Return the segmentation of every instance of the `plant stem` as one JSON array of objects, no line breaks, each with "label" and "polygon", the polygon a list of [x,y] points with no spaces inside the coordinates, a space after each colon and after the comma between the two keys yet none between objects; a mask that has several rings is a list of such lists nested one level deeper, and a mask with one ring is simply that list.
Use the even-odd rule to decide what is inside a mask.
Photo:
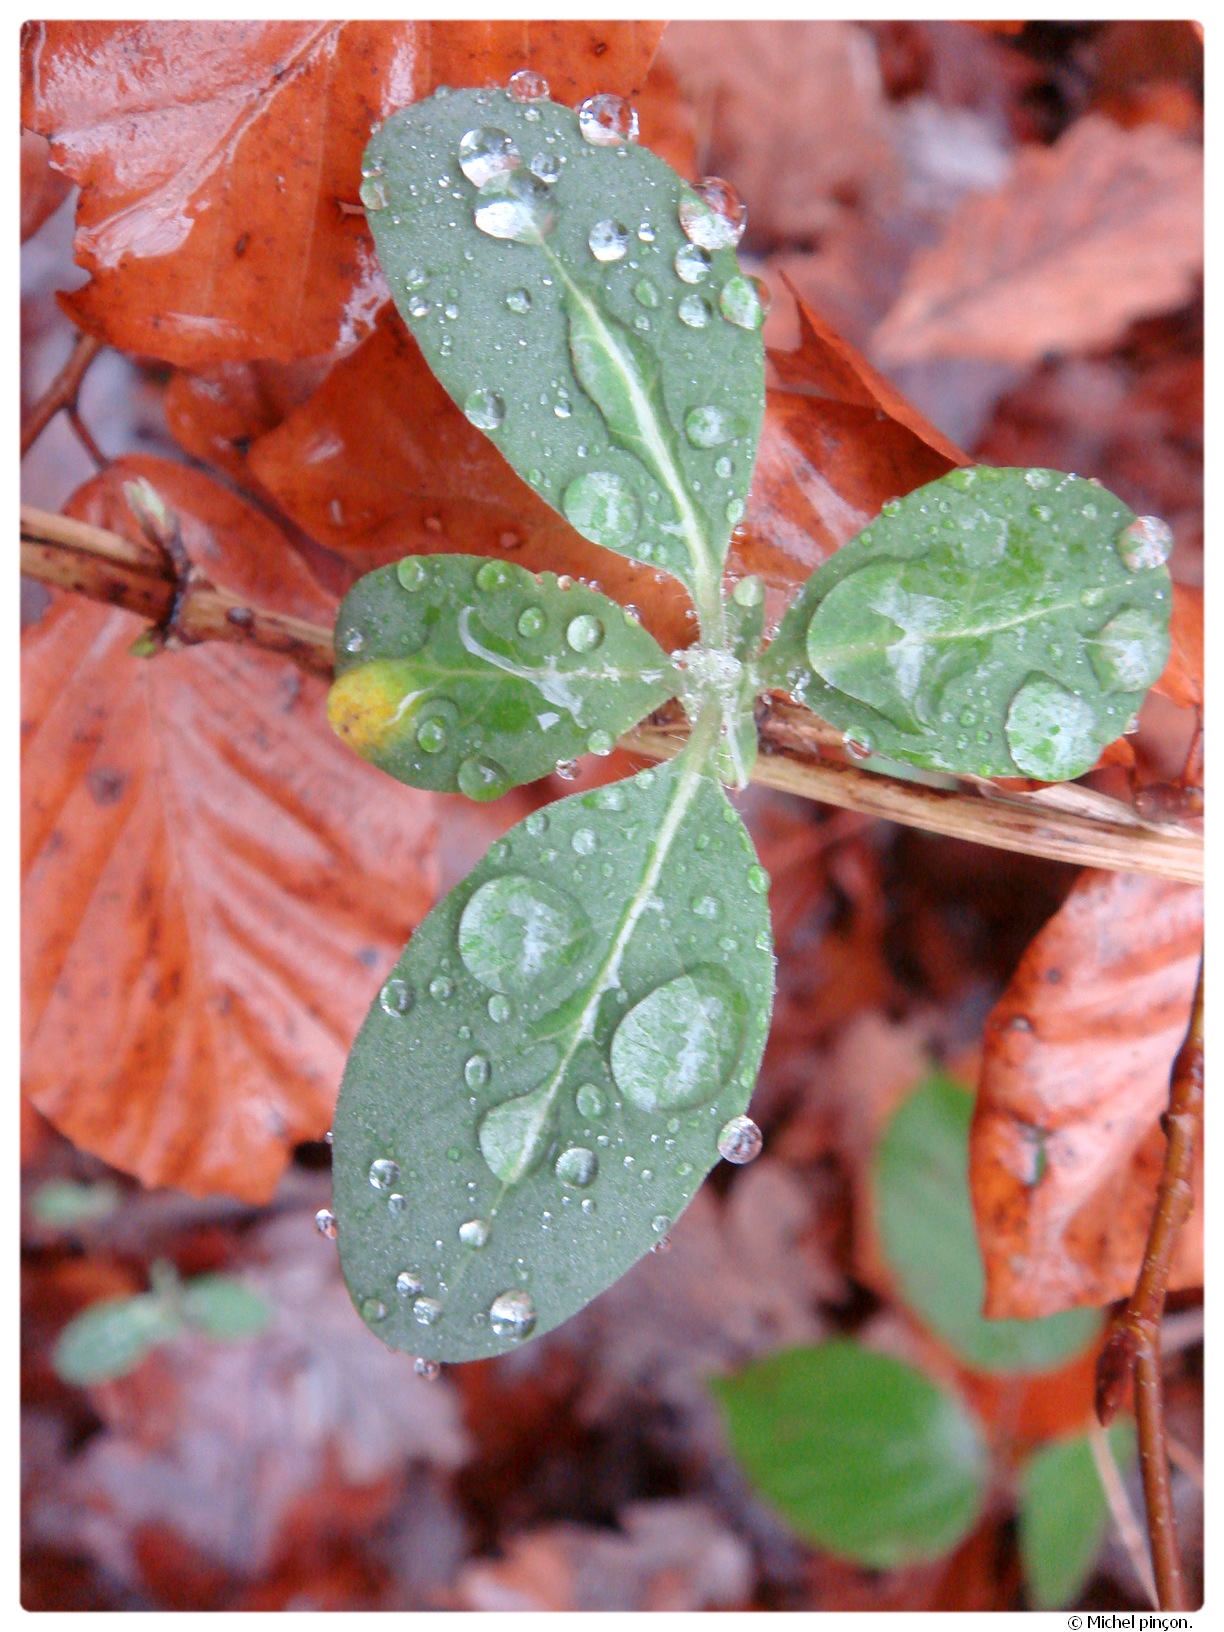
[{"label": "plant stem", "polygon": [[1203,969],[1201,961],[1188,1032],[1173,1067],[1168,1111],[1163,1119],[1167,1143],[1154,1212],[1139,1278],[1131,1298],[1113,1324],[1100,1356],[1097,1373],[1097,1416],[1107,1426],[1121,1403],[1128,1374],[1133,1370],[1139,1450],[1159,1604],[1162,1609],[1185,1609],[1187,1605],[1176,1534],[1163,1423],[1160,1329],[1176,1238],[1193,1205],[1193,1162],[1195,1143],[1201,1128],[1203,1100]]},{"label": "plant stem", "polygon": [[77,411],[78,396],[87,370],[104,343],[94,335],[84,332],[79,332],[67,361],[31,410],[22,427],[21,438],[21,454],[23,458],[54,416],[65,408],[73,419],[75,429],[97,462],[102,466],[107,462],[80,420]]},{"label": "plant stem", "polygon": [[1150,1604],[1154,1607],[1158,1606],[1157,1592],[1146,1543],[1128,1497],[1123,1480],[1113,1457],[1107,1434],[1093,1419],[1088,1426],[1089,1445],[1113,1522],[1139,1582]]},{"label": "plant stem", "polygon": [[[927,787],[821,758],[823,746],[841,738],[804,709],[772,698],[758,708],[759,758],[751,780],[803,797],[916,828],[998,848],[1087,866],[1146,873],[1199,884],[1203,876],[1203,844],[1198,834],[1126,821],[1125,807],[1118,806],[1118,818],[1042,806],[1034,800],[984,798],[975,790]],[[136,545],[114,533],[43,511],[22,509],[22,571],[35,578],[135,613],[162,625],[174,609],[179,587],[163,554],[145,541]],[[179,598],[174,633],[183,644],[219,638],[283,654],[308,671],[330,677],[333,664],[332,629],[248,606],[206,582],[188,584]],[[654,759],[671,757],[683,748],[688,736],[682,724],[663,719],[642,724],[622,740],[625,747]]]}]

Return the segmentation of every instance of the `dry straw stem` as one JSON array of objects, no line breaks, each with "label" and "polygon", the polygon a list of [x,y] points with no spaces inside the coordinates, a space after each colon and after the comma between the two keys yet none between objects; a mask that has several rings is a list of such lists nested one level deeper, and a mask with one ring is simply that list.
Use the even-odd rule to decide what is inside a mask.
[{"label": "dry straw stem", "polygon": [[[1093,810],[1043,808],[1033,796],[985,796],[973,790],[936,788],[893,778],[822,758],[822,750],[839,738],[804,709],[772,697],[757,710],[761,753],[752,779],[766,786],[916,828],[1003,849],[1091,867],[1147,873],[1197,884],[1203,879],[1203,843],[1197,833],[1162,829],[1130,820],[1120,805],[1116,817]],[[332,629],[247,605],[192,573],[185,585],[178,582],[168,557],[151,543],[134,543],[109,531],[36,509],[22,508],[22,570],[31,577],[137,613],[165,630],[170,642],[185,645],[218,638],[283,654],[308,671],[330,676],[333,661]],[[624,738],[622,746],[658,760],[676,755],[687,738],[683,722],[674,709],[643,724]]]}]

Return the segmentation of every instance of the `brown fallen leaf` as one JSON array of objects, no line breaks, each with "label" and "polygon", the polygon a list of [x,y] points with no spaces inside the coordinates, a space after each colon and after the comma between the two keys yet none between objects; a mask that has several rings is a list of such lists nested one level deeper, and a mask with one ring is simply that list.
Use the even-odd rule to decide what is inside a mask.
[{"label": "brown fallen leaf", "polygon": [[309,397],[327,375],[330,359],[317,358],[289,364],[260,361],[220,363],[194,372],[175,370],[162,399],[167,425],[177,444],[192,456],[217,466],[242,485],[251,486],[246,456],[255,440],[281,423],[285,417]]},{"label": "brown fallen leaf", "polygon": [[1152,689],[1178,706],[1201,708],[1204,700],[1204,604],[1202,587],[1174,582],[1170,628],[1170,655],[1165,670]]},{"label": "brown fallen leaf", "polygon": [[388,296],[364,216],[340,208],[357,202],[360,158],[373,124],[440,85],[498,83],[526,65],[544,72],[557,98],[570,103],[599,89],[631,93],[643,82],[663,25],[655,22],[151,21],[133,22],[30,22],[23,32],[22,122],[51,141],[55,165],[81,187],[75,257],[92,275],[88,285],[63,299],[74,320],[121,349],[193,367],[258,357],[286,361],[351,347],[365,336]]},{"label": "brown fallen leaf", "polygon": [[[987,1274],[986,1316],[1030,1318],[1079,1305],[1100,1305],[1130,1294],[1137,1276],[1164,1150],[1158,1119],[1167,1102],[1171,1065],[1185,1034],[1202,946],[1203,896],[1196,888],[1132,874],[1086,871],[1064,904],[1031,944],[986,1026],[984,1059],[970,1146],[970,1180]],[[1201,1284],[1203,1219],[1198,1208],[1179,1239],[1173,1287]]]},{"label": "brown fallen leaf", "polygon": [[1019,155],[1009,181],[995,192],[970,197],[955,214],[941,243],[915,257],[898,301],[874,334],[871,353],[887,367],[942,357],[985,359],[1028,365],[1055,351],[1083,350],[1115,341],[1135,318],[1175,308],[1189,296],[1202,267],[1203,158],[1200,151],[1156,124],[1125,131],[1098,114],[1079,119],[1051,149],[1029,147]]},{"label": "brown fallen leaf", "polygon": [[696,1500],[670,1499],[630,1503],[620,1514],[619,1532],[562,1522],[512,1539],[505,1559],[472,1561],[461,1570],[455,1587],[459,1608],[483,1612],[566,1611],[686,1612],[746,1607],[755,1576],[750,1548],[707,1504]]},{"label": "brown fallen leaf", "polygon": [[[64,596],[25,634],[23,716],[24,1076],[29,1099],[73,1142],[146,1182],[261,1201],[270,1195],[294,1142],[320,1136],[328,1124],[348,1046],[386,968],[436,895],[436,802],[381,775],[346,751],[325,722],[322,684],[269,655],[218,643],[141,660],[127,651],[142,625],[129,614]],[[75,496],[72,514],[138,537],[119,484],[137,473],[146,476],[182,515],[186,549],[218,585],[285,611],[326,620],[330,604],[271,522],[201,474],[145,457],[119,461]]]},{"label": "brown fallen leaf", "polygon": [[52,167],[50,145],[44,137],[22,127],[21,133],[21,240],[22,244],[35,233],[47,218],[57,210],[71,189],[70,184],[63,175]]}]

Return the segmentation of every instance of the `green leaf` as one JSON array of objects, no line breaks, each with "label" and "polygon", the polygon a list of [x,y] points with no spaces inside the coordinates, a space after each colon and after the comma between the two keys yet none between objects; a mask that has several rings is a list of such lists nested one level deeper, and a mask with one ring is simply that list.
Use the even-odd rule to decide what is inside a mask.
[{"label": "green leaf", "polygon": [[273,1308],[265,1299],[231,1276],[216,1274],[196,1277],[179,1291],[179,1307],[186,1322],[214,1337],[235,1339],[252,1335],[264,1329],[273,1317]]},{"label": "green leaf", "polygon": [[337,621],[337,677],[327,703],[332,726],[355,750],[403,782],[438,791],[457,791],[484,801],[550,772],[561,762],[589,752],[608,753],[618,735],[676,693],[682,678],[650,634],[612,600],[580,584],[477,556],[412,556],[364,576],[345,597]]},{"label": "green leaf", "polygon": [[558,1325],[619,1277],[668,1230],[718,1157],[718,1133],[747,1105],[764,1045],[772,992],[772,954],[763,874],[741,822],[718,785],[688,756],[636,777],[560,801],[512,829],[422,923],[369,1013],[350,1055],[334,1122],[333,1183],[341,1262],[352,1297],[373,1331],[395,1348],[448,1362],[497,1354]]},{"label": "green leaf", "polygon": [[1172,537],[1162,522],[1136,516],[1100,485],[1053,471],[981,468],[958,470],[886,506],[882,515],[815,572],[788,611],[762,665],[764,683],[781,687],[863,746],[928,769],[1056,781],[1081,776],[1123,730],[1167,662],[1171,588],[1164,560]]},{"label": "green leaf", "polygon": [[[1080,1435],[1048,1444],[1031,1457],[1022,1471],[1019,1519],[1019,1544],[1029,1599],[1036,1609],[1055,1609],[1073,1604],[1091,1575],[1106,1534],[1110,1514],[1088,1435]],[[1110,1428],[1108,1437],[1113,1458],[1121,1469],[1133,1462],[1136,1448],[1133,1423],[1119,1420]]]},{"label": "green leaf", "polygon": [[89,1306],[62,1330],[52,1353],[52,1368],[63,1381],[80,1386],[123,1376],[132,1370],[156,1347],[174,1337],[182,1327],[178,1316],[168,1301],[153,1292],[130,1297],[105,1300]]},{"label": "green leaf", "polygon": [[70,1229],[108,1217],[121,1206],[122,1196],[118,1186],[106,1179],[92,1184],[64,1180],[47,1182],[38,1187],[31,1199],[31,1213],[39,1223],[52,1228]]},{"label": "green leaf", "polygon": [[1095,1309],[1077,1309],[1035,1320],[985,1320],[980,1313],[986,1285],[968,1186],[969,1136],[974,1096],[939,1074],[930,1077],[898,1107],[876,1149],[874,1176],[878,1225],[885,1257],[897,1280],[900,1298],[969,1365],[991,1373],[1031,1372],[1052,1369],[1092,1342],[1100,1328],[1101,1314]]},{"label": "green leaf", "polygon": [[984,1501],[989,1460],[977,1426],[957,1398],[913,1367],[844,1339],[777,1353],[711,1385],[721,1407],[732,1450],[751,1482],[801,1537],[838,1556],[883,1570],[938,1557],[950,1550],[973,1528]]},{"label": "green leaf", "polygon": [[414,104],[385,121],[368,146],[362,192],[380,261],[397,305],[443,386],[521,474],[585,536],[608,548],[669,571],[689,585],[704,621],[718,615],[718,587],[730,534],[746,502],[765,403],[761,304],[729,248],[702,249],[684,235],[678,211],[710,212],[669,165],[635,144],[596,145],[583,138],[577,114],[552,102],[523,104],[500,90],[463,90]]}]

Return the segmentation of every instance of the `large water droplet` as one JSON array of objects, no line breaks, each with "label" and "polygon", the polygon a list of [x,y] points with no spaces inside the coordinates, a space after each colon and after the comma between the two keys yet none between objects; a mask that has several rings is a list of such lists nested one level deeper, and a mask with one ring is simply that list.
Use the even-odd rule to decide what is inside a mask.
[{"label": "large water droplet", "polygon": [[413,1268],[403,1270],[396,1278],[396,1289],[401,1296],[414,1298],[422,1293],[424,1286],[424,1282],[419,1270]]},{"label": "large water droplet", "polygon": [[384,1012],[393,1017],[399,1018],[408,1012],[413,1002],[412,988],[401,978],[393,977],[383,987],[380,993],[380,1005]]},{"label": "large water droplet", "polygon": [[1096,759],[1098,748],[1092,708],[1086,700],[1046,676],[1036,675],[1025,681],[1013,698],[1004,725],[1012,760],[1024,775],[1048,781],[1063,781],[1084,773]]},{"label": "large water droplet", "polygon": [[532,1298],[525,1292],[516,1289],[501,1293],[492,1302],[489,1312],[490,1326],[495,1336],[522,1339],[530,1335],[536,1323],[536,1310]]},{"label": "large water droplet", "polygon": [[580,133],[585,141],[594,146],[617,146],[637,139],[639,125],[637,112],[626,100],[611,94],[598,94],[584,100],[577,109]]},{"label": "large water droplet", "polygon": [[678,210],[680,224],[687,238],[693,243],[708,250],[732,248],[740,242],[746,226],[746,209],[735,190],[726,182],[716,177],[709,177],[700,182],[694,190],[695,196],[686,194],[681,200]]},{"label": "large water droplet", "polygon": [[681,300],[677,308],[677,314],[682,322],[691,328],[704,328],[711,321],[712,309],[709,302],[700,294],[691,294]]},{"label": "large water droplet", "polygon": [[567,518],[578,531],[593,542],[612,549],[625,548],[636,538],[641,516],[640,502],[627,480],[612,472],[591,471],[580,476],[568,485],[562,497],[562,507]]},{"label": "large water droplet", "polygon": [[327,1208],[322,1208],[315,1213],[315,1226],[319,1233],[330,1240],[336,1240],[338,1232],[336,1218],[333,1212]]},{"label": "large water droplet", "polygon": [[753,283],[746,277],[737,274],[724,284],[719,295],[719,308],[725,319],[733,324],[750,331],[760,328],[764,320],[764,314]]},{"label": "large water droplet", "polygon": [[610,1054],[611,1071],[621,1092],[639,1109],[651,1113],[700,1105],[716,1096],[739,1056],[743,1027],[743,1000],[719,970],[704,966],[657,988],[625,1014],[613,1037]]},{"label": "large water droplet", "polygon": [[1087,642],[1089,658],[1103,686],[1108,690],[1136,691],[1146,689],[1158,679],[1164,667],[1167,654],[1167,638],[1161,623],[1152,612],[1138,608],[1126,608],[1115,617],[1098,633]]},{"label": "large water droplet", "polygon": [[570,621],[566,630],[566,641],[575,652],[588,652],[599,646],[604,637],[604,629],[600,620],[592,614],[585,613],[577,616]]},{"label": "large water droplet", "polygon": [[481,1121],[478,1136],[481,1152],[491,1171],[505,1183],[516,1183],[533,1170],[543,1158],[551,1141],[551,1106],[549,1102],[550,1085],[546,1084],[530,1093],[506,1101],[492,1108]]},{"label": "large water droplet", "polygon": [[583,1147],[570,1147],[559,1156],[555,1165],[555,1172],[564,1184],[576,1188],[587,1188],[595,1179],[598,1172],[598,1161],[594,1152]]},{"label": "large water droplet", "polygon": [[413,1301],[412,1312],[415,1319],[420,1325],[433,1326],[442,1316],[442,1306],[439,1300],[426,1296],[419,1296]]},{"label": "large water droplet", "polygon": [[610,218],[606,218],[594,223],[588,236],[588,243],[591,253],[597,261],[605,263],[618,261],[626,255],[630,239],[630,232],[622,223]]},{"label": "large water droplet", "polygon": [[737,423],[735,416],[720,408],[712,405],[704,405],[689,409],[685,419],[685,433],[689,441],[697,447],[709,448],[721,445],[732,439],[736,433]]},{"label": "large water droplet", "polygon": [[485,431],[497,430],[505,420],[505,404],[502,398],[491,390],[480,388],[470,392],[464,403],[464,412],[469,421],[476,427]]},{"label": "large water droplet", "polygon": [[521,155],[512,138],[502,130],[482,126],[468,131],[460,140],[458,148],[458,162],[463,175],[479,189],[495,179],[507,177],[521,165]]},{"label": "large water droplet", "polygon": [[586,944],[588,933],[587,919],[575,902],[554,887],[522,875],[508,875],[490,880],[475,891],[459,918],[458,949],[464,965],[486,987],[513,995],[526,994],[573,962]]},{"label": "large water droplet", "polygon": [[593,854],[598,846],[598,839],[593,829],[584,827],[576,830],[571,839],[571,846],[575,853],[584,856]]},{"label": "large water droplet", "polygon": [[550,92],[548,82],[540,73],[525,67],[511,75],[507,85],[508,94],[514,100],[521,103],[532,103],[548,99]]},{"label": "large water droplet", "polygon": [[411,592],[416,592],[428,582],[429,575],[428,570],[416,556],[407,556],[399,561],[396,568],[397,578],[402,587]]},{"label": "large water droplet", "polygon": [[458,1227],[458,1235],[462,1244],[470,1249],[477,1250],[483,1249],[490,1239],[491,1227],[489,1222],[481,1217],[466,1221]]},{"label": "large water droplet", "polygon": [[398,1181],[400,1173],[399,1165],[392,1159],[380,1158],[373,1161],[368,1171],[368,1178],[371,1185],[378,1190],[390,1191]]},{"label": "large water droplet", "polygon": [[1173,544],[1172,529],[1159,517],[1141,516],[1121,531],[1116,542],[1119,554],[1128,571],[1136,572],[1161,566],[1168,560]]},{"label": "large water droplet", "polygon": [[555,226],[556,214],[547,186],[534,177],[521,171],[516,171],[506,177],[498,177],[482,189],[474,211],[474,222],[479,230],[496,239],[535,245],[541,244]]},{"label": "large water droplet", "polygon": [[477,754],[466,758],[460,763],[457,774],[458,787],[468,798],[485,803],[499,797],[511,786],[511,775],[496,761],[487,755]]},{"label": "large water droplet", "polygon": [[722,1128],[717,1137],[717,1148],[720,1156],[730,1163],[742,1165],[752,1161],[760,1154],[763,1143],[760,1129],[752,1119],[744,1115],[731,1118]]},{"label": "large water droplet", "polygon": [[521,314],[529,312],[532,307],[532,299],[529,291],[524,288],[517,288],[509,292],[505,298],[506,307],[514,312]]},{"label": "large water droplet", "polygon": [[383,180],[376,176],[364,179],[359,188],[359,198],[367,211],[379,211],[387,207],[389,200]]},{"label": "large water droplet", "polygon": [[705,280],[711,267],[711,258],[708,252],[696,245],[690,243],[684,245],[678,250],[674,259],[674,266],[677,276],[686,284],[697,284]]},{"label": "large water droplet", "polygon": [[547,620],[545,615],[539,607],[531,606],[524,610],[517,621],[517,627],[520,634],[526,638],[536,637],[544,631],[547,625]]},{"label": "large water droplet", "polygon": [[581,1116],[592,1119],[602,1116],[606,1108],[605,1095],[595,1083],[585,1083],[578,1088],[575,1095],[576,1108]]}]

